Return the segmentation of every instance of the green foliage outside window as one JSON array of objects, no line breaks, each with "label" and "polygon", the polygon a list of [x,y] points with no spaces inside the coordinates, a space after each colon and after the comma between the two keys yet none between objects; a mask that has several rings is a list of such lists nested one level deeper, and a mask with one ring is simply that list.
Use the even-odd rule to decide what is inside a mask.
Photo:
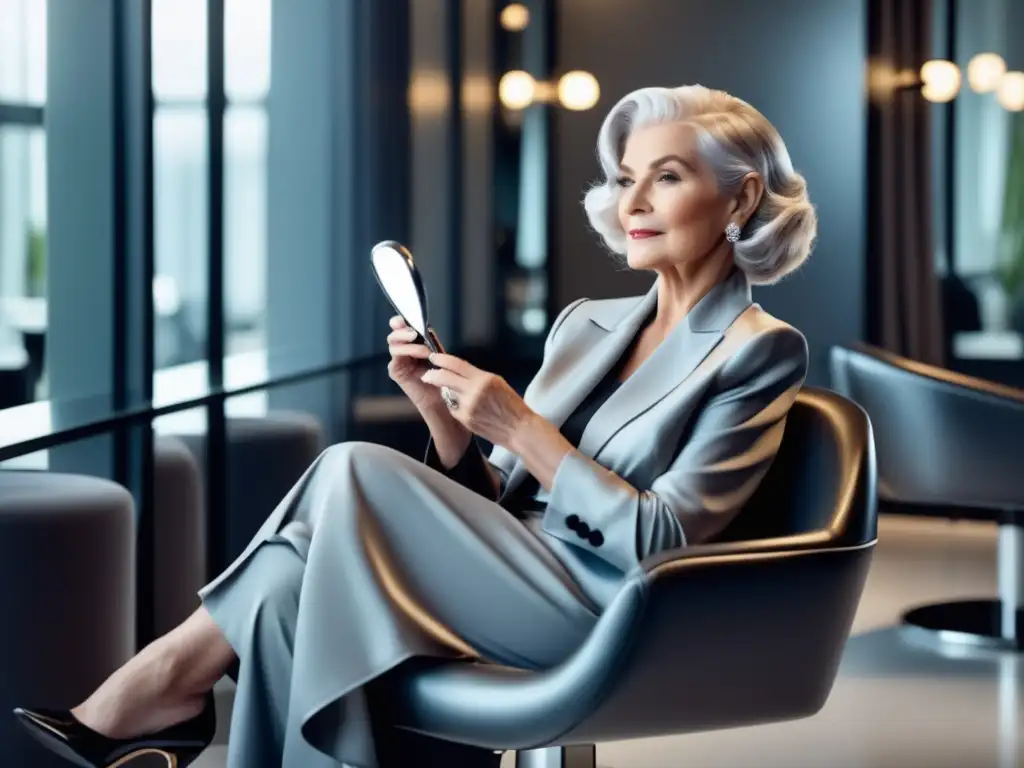
[{"label": "green foliage outside window", "polygon": [[40,297],[45,294],[46,276],[46,233],[43,228],[30,225],[26,237],[26,292],[29,297]]},{"label": "green foliage outside window", "polygon": [[1017,112],[1011,115],[1011,145],[1004,200],[1001,244],[1002,252],[997,274],[1002,285],[1011,301],[1024,301],[1024,113]]}]

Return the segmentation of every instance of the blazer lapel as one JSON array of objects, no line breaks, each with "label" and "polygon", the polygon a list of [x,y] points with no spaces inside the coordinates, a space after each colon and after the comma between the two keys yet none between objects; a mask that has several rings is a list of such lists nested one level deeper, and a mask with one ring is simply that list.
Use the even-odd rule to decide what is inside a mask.
[{"label": "blazer lapel", "polygon": [[[621,357],[657,304],[657,289],[656,283],[626,315],[602,312],[602,307],[596,307],[586,323],[571,338],[566,340],[551,370],[544,372],[544,380],[530,404],[533,410],[559,428],[573,411],[587,396]],[[526,476],[527,470],[522,460],[517,458],[501,498],[513,491]]]},{"label": "blazer lapel", "polygon": [[676,326],[655,350],[594,414],[584,431],[577,449],[586,456],[595,457],[620,430],[654,406],[685,382],[690,375],[721,341],[725,331],[752,303],[750,287],[744,272],[737,269],[727,279],[713,287]]},{"label": "blazer lapel", "polygon": [[636,306],[619,319],[605,318],[599,310],[589,317],[589,322],[572,338],[566,341],[567,349],[557,372],[553,372],[553,387],[545,387],[543,394],[537,400],[534,409],[558,427],[562,426],[568,417],[606,375],[632,343],[650,313],[655,310],[657,302],[657,287],[652,287]]},{"label": "blazer lapel", "polygon": [[[578,448],[584,455],[595,457],[617,432],[655,405],[680,385],[718,344],[727,328],[751,303],[750,287],[744,274],[736,269],[731,276],[708,292],[627,380],[596,412],[585,429]],[[600,306],[594,309],[589,322],[568,340],[557,364],[530,407],[558,428],[619,360],[657,305],[657,286],[656,282],[636,306],[620,317],[607,316]],[[518,458],[501,497],[513,491],[527,474],[526,466]]]}]

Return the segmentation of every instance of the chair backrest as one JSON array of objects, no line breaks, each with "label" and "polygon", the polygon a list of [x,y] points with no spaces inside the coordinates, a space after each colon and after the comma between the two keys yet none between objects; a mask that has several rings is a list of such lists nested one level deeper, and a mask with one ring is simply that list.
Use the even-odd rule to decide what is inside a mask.
[{"label": "chair backrest", "polygon": [[864,408],[872,422],[877,449],[880,497],[885,500],[923,504],[983,506],[1015,505],[1024,500],[1024,486],[1019,469],[1021,435],[1024,428],[1024,391],[915,361],[861,343],[853,347],[833,347],[830,357],[832,387]]},{"label": "chair backrest", "polygon": [[805,386],[801,391],[789,413],[780,450],[765,477],[741,512],[716,540],[735,541],[766,539],[824,531],[829,533],[831,542],[841,547],[867,543],[876,539],[877,529],[874,503],[864,504],[865,495],[873,499],[875,492],[875,471],[871,423],[862,409],[837,393]]}]

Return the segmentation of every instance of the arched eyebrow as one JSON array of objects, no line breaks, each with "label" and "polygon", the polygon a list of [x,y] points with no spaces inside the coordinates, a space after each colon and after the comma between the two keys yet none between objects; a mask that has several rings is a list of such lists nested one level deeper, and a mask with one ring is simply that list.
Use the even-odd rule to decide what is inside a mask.
[{"label": "arched eyebrow", "polygon": [[[697,172],[693,165],[681,156],[674,154],[669,154],[654,160],[648,168],[653,169],[673,160],[678,162],[692,172]],[[619,168],[626,173],[633,173],[632,169],[622,163]]]}]

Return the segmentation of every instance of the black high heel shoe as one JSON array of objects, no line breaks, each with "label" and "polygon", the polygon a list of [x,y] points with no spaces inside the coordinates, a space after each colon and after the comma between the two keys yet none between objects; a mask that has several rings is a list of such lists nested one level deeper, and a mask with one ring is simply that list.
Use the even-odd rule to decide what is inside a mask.
[{"label": "black high heel shoe", "polygon": [[212,742],[216,729],[216,717],[214,696],[211,690],[206,696],[204,708],[197,716],[159,731],[130,739],[111,739],[89,728],[76,719],[69,710],[31,710],[15,707],[14,714],[31,735],[51,751],[85,768],[118,768],[136,758],[146,755],[158,755],[166,760],[167,768],[187,768]]}]

